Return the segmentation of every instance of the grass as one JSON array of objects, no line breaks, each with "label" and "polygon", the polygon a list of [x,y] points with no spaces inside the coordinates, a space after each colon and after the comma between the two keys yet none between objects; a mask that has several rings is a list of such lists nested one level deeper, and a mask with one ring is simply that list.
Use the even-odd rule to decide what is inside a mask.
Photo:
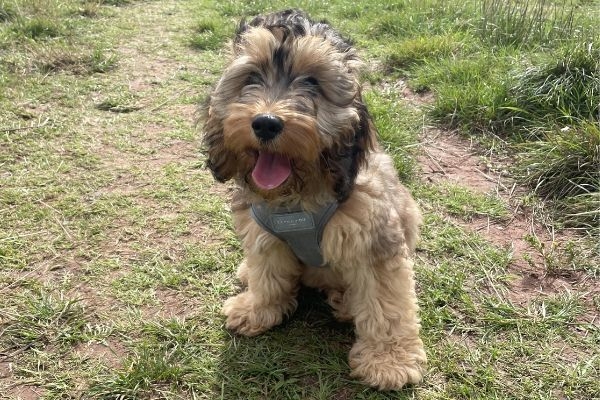
[{"label": "grass", "polygon": [[517,171],[521,180],[527,184],[535,188],[536,193],[548,200],[552,200],[555,205],[555,218],[568,226],[586,229],[592,232],[597,231],[600,223],[600,127],[592,123],[576,125],[573,129],[569,127],[547,133],[542,140],[526,142],[519,145],[520,152],[519,156],[520,162]]},{"label": "grass", "polygon": [[496,0],[486,0],[481,3],[481,12],[482,16],[479,28],[479,33],[482,39],[488,41],[493,45],[500,46],[519,46],[544,45],[559,41],[568,41],[577,33],[576,28],[580,14],[576,14],[576,7],[573,3],[566,4],[545,0],[527,0],[523,2],[507,2]]},{"label": "grass", "polygon": [[598,49],[599,36],[589,18],[597,14],[597,8],[590,8],[587,14],[575,5],[565,5],[542,0],[521,2],[486,1],[482,3],[479,26],[465,31],[464,23],[458,23],[424,43],[421,38],[405,40],[386,55],[385,64],[388,69],[413,78],[408,82],[415,91],[432,91],[436,96],[429,115],[444,126],[486,138],[499,136],[505,139],[510,152],[518,155],[512,172],[521,183],[531,186],[541,197],[561,198],[554,209],[559,221],[571,227],[577,227],[599,234],[597,216],[600,210],[596,195],[600,190],[598,173],[600,166],[597,156],[597,136],[600,117],[600,69]]},{"label": "grass", "polygon": [[422,184],[414,188],[413,192],[415,196],[429,199],[429,205],[433,208],[443,211],[447,215],[459,217],[464,220],[468,220],[478,216],[483,216],[498,220],[502,220],[508,217],[509,213],[507,209],[507,205],[497,197],[489,194],[485,195],[469,189],[463,186],[452,184],[436,184],[434,185]]},{"label": "grass", "polygon": [[191,38],[190,43],[193,48],[200,50],[215,50],[222,47],[225,40],[230,39],[234,32],[231,25],[223,22],[225,21],[217,19],[215,22],[215,17],[198,20],[195,28],[196,34]]},{"label": "grass", "polygon": [[470,50],[468,47],[468,41],[460,34],[448,35],[427,35],[412,37],[405,40],[395,45],[392,51],[385,58],[384,63],[389,70],[408,70],[413,66],[436,60],[440,60],[455,57],[459,54],[467,54]]},{"label": "grass", "polygon": [[563,127],[567,125],[583,125],[588,121],[598,121],[600,114],[600,95],[597,89],[600,85],[600,64],[599,60],[600,52],[596,43],[580,43],[575,47],[562,48],[557,51],[558,60],[545,60],[516,73],[515,83],[507,89],[508,102],[504,107],[506,111],[506,117],[502,112],[495,118],[502,122],[505,129],[521,127],[527,128],[527,135],[536,137],[540,126],[540,121],[552,121],[553,125]]},{"label": "grass", "polygon": [[[598,249],[584,237],[598,233],[598,196],[597,47],[588,45],[598,2],[583,2],[561,9],[558,2],[528,2],[530,11],[543,6],[547,13],[517,40],[506,36],[514,18],[538,18],[511,3],[463,1],[332,2],[234,1],[0,1],[0,191],[0,393],[6,397],[78,398],[369,399],[404,398],[441,399],[480,398],[590,399],[596,397],[600,360],[595,352],[600,335],[594,316],[600,313]],[[302,6],[318,18],[327,18],[352,38],[373,67],[366,72],[365,97],[386,149],[393,155],[400,176],[409,184],[426,217],[415,263],[429,369],[424,383],[395,393],[379,393],[348,377],[347,353],[354,339],[352,326],[335,322],[319,293],[303,290],[298,311],[286,323],[256,338],[233,337],[224,329],[219,310],[224,300],[239,290],[233,273],[242,256],[229,216],[227,187],[214,183],[198,154],[198,133],[193,129],[194,111],[224,68],[223,46],[241,16],[289,6]],[[551,225],[577,227],[582,235],[559,236],[550,244],[535,235],[526,236],[528,254],[519,259],[512,247],[494,241],[470,226],[482,218],[500,226],[512,226],[514,203],[493,193],[480,193],[463,183],[425,182],[419,168],[419,136],[432,125],[456,128],[489,144],[492,136],[516,162],[510,173],[536,191],[521,201],[544,205]],[[416,103],[398,93],[399,79],[417,91],[433,93],[431,105]]]},{"label": "grass", "polygon": [[365,100],[369,107],[369,110],[376,124],[381,142],[385,146],[387,151],[392,155],[399,174],[405,180],[409,180],[414,174],[416,167],[415,153],[416,145],[415,139],[420,127],[420,117],[419,113],[411,112],[407,109],[407,105],[402,102],[394,93],[383,95],[377,93],[374,91],[367,94]]}]

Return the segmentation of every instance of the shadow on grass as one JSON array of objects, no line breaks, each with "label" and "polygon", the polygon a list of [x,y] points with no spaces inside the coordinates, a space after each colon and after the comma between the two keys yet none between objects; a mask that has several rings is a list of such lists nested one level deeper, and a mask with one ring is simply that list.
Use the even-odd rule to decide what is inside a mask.
[{"label": "shadow on grass", "polygon": [[399,392],[378,392],[363,385],[349,377],[350,369],[347,362],[347,355],[355,339],[352,325],[336,322],[320,293],[310,289],[303,289],[299,296],[299,307],[292,317],[281,325],[257,337],[251,338],[232,336],[221,355],[219,360],[218,379],[220,398],[227,399],[366,399],[413,398],[413,389],[409,388]]},{"label": "shadow on grass", "polygon": [[300,293],[298,311],[283,324],[257,337],[251,338],[233,336],[222,328],[222,319],[204,316],[160,319],[146,322],[138,329],[127,355],[118,369],[107,368],[93,380],[87,393],[91,398],[116,399],[194,398],[198,395],[203,398],[247,400],[260,399],[276,400],[281,399],[406,399],[415,397],[413,387],[397,392],[379,392],[350,379],[347,355],[354,341],[353,326],[336,322],[319,292],[306,289]]}]

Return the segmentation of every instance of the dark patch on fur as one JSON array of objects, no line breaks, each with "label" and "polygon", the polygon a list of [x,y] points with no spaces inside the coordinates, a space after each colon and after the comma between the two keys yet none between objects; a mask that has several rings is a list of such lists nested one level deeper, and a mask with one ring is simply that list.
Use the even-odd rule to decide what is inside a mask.
[{"label": "dark patch on fur", "polygon": [[204,122],[204,134],[202,140],[202,147],[205,151],[207,157],[206,166],[211,172],[214,178],[220,182],[224,182],[232,178],[237,172],[237,159],[236,154],[227,150],[224,145],[223,127],[217,119],[213,118],[209,118],[209,105],[210,97],[208,97],[204,105],[200,107],[201,118]]},{"label": "dark patch on fur", "polygon": [[313,21],[305,12],[297,9],[289,9],[266,15],[260,15],[255,17],[249,22],[242,20],[238,26],[234,42],[239,43],[243,34],[247,31],[249,27],[263,27],[271,31],[284,28],[287,31],[281,43],[309,34],[316,36],[320,36],[331,42],[339,51],[343,53],[349,50],[353,45],[352,40],[342,36],[330,26],[327,20],[322,20],[318,22]]},{"label": "dark patch on fur", "polygon": [[278,77],[285,77],[290,75],[286,69],[286,61],[289,55],[290,50],[287,46],[281,45],[276,48],[273,53],[272,60],[273,64],[278,72]]},{"label": "dark patch on fur", "polygon": [[355,102],[354,106],[359,113],[359,120],[355,129],[352,143],[342,148],[334,148],[324,151],[322,155],[325,163],[324,167],[329,171],[334,180],[334,189],[337,199],[340,203],[346,200],[349,196],[353,188],[359,169],[366,161],[366,154],[373,148],[376,135],[375,129],[368,111],[359,94]]}]

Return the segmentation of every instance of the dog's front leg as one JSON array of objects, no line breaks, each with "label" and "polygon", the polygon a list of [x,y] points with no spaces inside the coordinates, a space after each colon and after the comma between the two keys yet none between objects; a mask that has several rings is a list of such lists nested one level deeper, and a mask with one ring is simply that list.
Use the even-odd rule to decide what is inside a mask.
[{"label": "dog's front leg", "polygon": [[277,242],[261,250],[247,251],[246,258],[241,265],[241,269],[238,274],[248,286],[246,291],[228,299],[224,304],[223,313],[227,316],[226,327],[231,330],[246,336],[255,336],[282,322],[284,317],[294,312],[297,306],[296,296],[298,291],[302,268],[291,251],[283,242]]},{"label": "dog's front leg", "polygon": [[412,265],[408,259],[398,256],[375,267],[358,269],[350,284],[348,296],[356,327],[357,340],[350,352],[349,359],[353,377],[359,378],[368,384],[383,390],[399,389],[407,383],[417,383],[421,381],[426,359],[422,342],[419,336],[420,325],[417,314],[418,309],[415,292]]}]

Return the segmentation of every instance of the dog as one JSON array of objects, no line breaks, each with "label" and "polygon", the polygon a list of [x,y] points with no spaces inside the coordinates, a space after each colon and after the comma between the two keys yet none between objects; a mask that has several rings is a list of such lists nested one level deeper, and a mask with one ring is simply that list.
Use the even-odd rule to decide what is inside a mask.
[{"label": "dog", "polygon": [[349,353],[351,376],[381,390],[393,390],[422,381],[427,357],[419,335],[420,327],[412,261],[422,219],[415,201],[400,182],[392,160],[378,143],[376,130],[361,95],[360,74],[363,65],[355,48],[326,22],[315,22],[300,10],[286,10],[260,16],[240,23],[232,42],[231,61],[209,96],[203,114],[203,145],[208,167],[216,180],[222,182],[232,179],[237,183],[231,206],[235,228],[243,246],[244,258],[238,269],[238,278],[248,289],[227,300],[223,307],[227,329],[245,336],[257,335],[280,323],[297,309],[296,297],[301,284],[324,291],[337,319],[355,323],[356,340]]}]

